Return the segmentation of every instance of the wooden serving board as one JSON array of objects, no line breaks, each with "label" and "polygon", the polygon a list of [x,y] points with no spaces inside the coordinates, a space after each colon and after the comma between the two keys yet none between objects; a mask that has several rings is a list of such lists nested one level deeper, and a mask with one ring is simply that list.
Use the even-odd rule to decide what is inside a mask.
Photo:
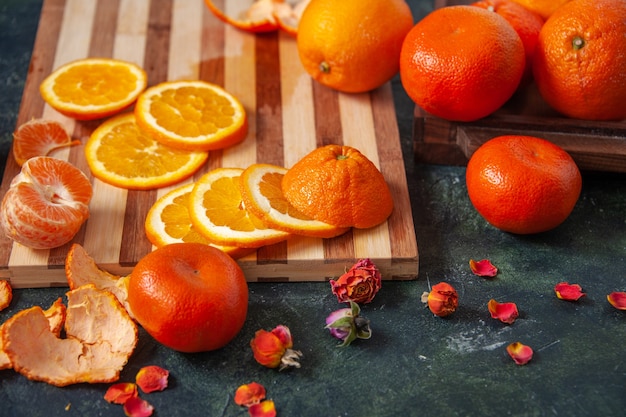
[{"label": "wooden serving board", "polygon": [[[415,279],[418,273],[418,252],[391,88],[388,84],[368,94],[342,94],[314,82],[301,68],[294,39],[285,33],[257,35],[242,32],[217,20],[200,0],[44,0],[40,21],[17,124],[37,116],[60,121],[73,136],[84,141],[101,121],[77,122],[60,115],[43,102],[38,90],[40,82],[57,67],[72,60],[88,57],[112,57],[137,63],[147,71],[149,86],[166,80],[201,79],[220,85],[240,99],[248,113],[250,124],[249,137],[240,145],[211,153],[207,163],[195,178],[216,167],[245,167],[256,162],[271,163],[288,167],[316,147],[332,143],[349,145],[358,148],[380,168],[393,193],[395,208],[387,222],[373,229],[351,231],[334,239],[292,238],[285,242],[262,248],[239,261],[249,281],[322,281],[339,275],[359,258],[369,257],[376,263],[385,279]],[[94,189],[90,217],[73,241],[82,244],[101,267],[113,273],[127,274],[141,257],[153,250],[143,231],[145,215],[153,202],[172,188],[149,191],[131,191],[107,185],[92,177]],[[64,261],[71,243],[51,250],[32,250],[0,237],[0,278],[8,278],[14,287],[65,286]],[[52,155],[70,161],[90,175],[81,146],[74,146]],[[11,179],[20,171],[10,154],[0,190],[4,196]],[[223,0],[225,10],[232,11],[241,1]]]},{"label": "wooden serving board", "polygon": [[[541,137],[557,144],[569,152],[581,170],[593,171],[626,172],[626,121],[612,122],[599,122],[571,119],[558,114],[541,97],[534,83],[530,83],[515,94],[510,101],[492,115],[471,123],[452,122],[435,117],[417,106],[414,113],[414,126],[413,133],[415,157],[417,162],[450,165],[465,165],[473,153],[481,144],[494,137],[502,135],[528,135]],[[461,0],[435,0],[435,8],[459,4],[469,4],[473,1]]]}]

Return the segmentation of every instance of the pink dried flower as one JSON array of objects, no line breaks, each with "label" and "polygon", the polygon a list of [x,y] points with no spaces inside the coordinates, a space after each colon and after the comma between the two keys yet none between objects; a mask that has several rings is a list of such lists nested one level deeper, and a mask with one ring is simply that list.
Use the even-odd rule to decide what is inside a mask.
[{"label": "pink dried flower", "polygon": [[336,280],[330,280],[331,290],[336,295],[339,302],[346,302],[353,301],[359,304],[370,303],[380,289],[382,284],[382,278],[378,269],[370,259],[361,259]]}]

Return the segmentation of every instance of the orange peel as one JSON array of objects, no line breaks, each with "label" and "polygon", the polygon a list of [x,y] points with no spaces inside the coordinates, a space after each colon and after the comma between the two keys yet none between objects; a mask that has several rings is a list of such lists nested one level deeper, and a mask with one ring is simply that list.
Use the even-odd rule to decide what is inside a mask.
[{"label": "orange peel", "polygon": [[137,327],[126,311],[110,292],[98,289],[92,283],[66,292],[68,302],[65,329],[66,338],[62,339],[50,330],[49,322],[40,306],[35,306],[17,313],[4,324],[2,331],[4,350],[15,370],[30,380],[42,381],[60,387],[78,383],[105,383],[117,381],[122,369],[135,349],[138,339],[138,331]]},{"label": "orange peel", "polygon": [[0,311],[1,311],[8,307],[12,300],[12,288],[8,280],[0,280]]},{"label": "orange peel", "polygon": [[127,301],[129,276],[119,276],[108,272],[100,268],[95,261],[80,244],[75,243],[70,248],[66,257],[65,270],[69,288],[73,290],[87,284],[92,284],[97,288],[111,292],[124,307],[131,317],[133,317],[130,307]]}]

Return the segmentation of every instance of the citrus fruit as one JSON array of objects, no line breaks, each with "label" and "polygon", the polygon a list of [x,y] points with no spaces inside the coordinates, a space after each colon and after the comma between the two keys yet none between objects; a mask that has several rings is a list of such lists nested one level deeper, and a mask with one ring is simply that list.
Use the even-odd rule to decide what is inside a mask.
[{"label": "citrus fruit", "polygon": [[626,55],[623,51],[626,34],[626,3],[622,0],[572,0],[558,9],[543,26],[538,41],[533,69],[536,83],[541,95],[549,105],[559,112],[569,117],[590,120],[621,120],[626,118],[626,107],[623,102],[626,97]]},{"label": "citrus fruit", "polygon": [[237,168],[217,168],[203,175],[195,184],[190,196],[189,208],[192,223],[196,229],[215,244],[227,246],[235,246],[243,248],[256,248],[282,241],[290,237],[289,233],[271,228],[244,207],[239,184],[243,169]]},{"label": "citrus fruit", "polygon": [[311,0],[301,16],[297,31],[297,47],[300,59],[307,73],[322,84],[342,92],[364,92],[377,88],[393,77],[398,71],[398,60],[403,40],[405,36],[413,26],[413,17],[410,9],[404,0],[341,0]]},{"label": "citrus fruit", "polygon": [[471,5],[483,8],[496,13],[505,18],[512,26],[519,36],[523,43],[526,59],[526,63],[524,73],[522,80],[529,83],[532,77],[532,65],[534,53],[540,32],[544,23],[544,19],[539,15],[511,0],[480,0]]},{"label": "citrus fruit", "polygon": [[131,272],[128,290],[128,301],[137,320],[147,332],[159,342],[175,350],[185,352],[196,352],[213,350],[223,347],[235,337],[241,329],[247,316],[248,300],[248,287],[242,270],[234,260],[219,249],[199,243],[174,243],[158,248],[141,259]]},{"label": "citrus fruit", "polygon": [[578,167],[570,155],[558,146],[544,139],[528,136],[511,136],[497,137],[489,140],[479,147],[470,158],[466,172],[466,181],[469,198],[476,209],[490,224],[504,231],[519,234],[532,234],[547,231],[560,225],[571,213],[580,195],[582,180]]},{"label": "citrus fruit", "polygon": [[19,312],[5,322],[1,336],[4,344],[4,350],[10,359],[13,369],[32,380],[43,381],[56,386],[65,386],[78,383],[106,383],[118,380],[120,372],[133,352],[138,340],[138,330],[134,322],[123,307],[110,292],[97,289],[92,285],[85,285],[66,293],[68,303],[65,324],[65,338],[60,338],[58,334],[51,329],[52,322],[40,306],[36,306]]},{"label": "citrus fruit", "polygon": [[523,6],[529,10],[538,14],[544,19],[548,19],[557,9],[571,0],[511,0]]},{"label": "citrus fruit", "polygon": [[251,252],[242,248],[214,245],[192,225],[189,209],[189,202],[194,183],[190,183],[178,187],[170,191],[162,196],[152,205],[147,214],[145,224],[145,229],[147,237],[154,246],[159,247],[172,243],[193,242],[209,244],[217,247],[235,259]]},{"label": "citrus fruit", "polygon": [[70,241],[89,217],[89,204],[92,194],[92,187],[90,181],[82,171],[67,161],[45,156],[29,158],[22,166],[20,173],[13,178],[9,188],[2,200],[0,221],[6,235],[15,241],[25,246],[36,249],[48,249],[60,246]]},{"label": "citrus fruit", "polygon": [[197,151],[205,151],[219,149],[230,146],[242,141],[247,135],[248,123],[245,110],[238,100],[219,86],[202,81],[168,81],[149,88],[139,96],[135,108],[135,113],[138,125],[161,143],[176,148]]},{"label": "citrus fruit", "polygon": [[190,151],[173,148],[162,144],[140,129],[133,114],[129,113],[116,116],[107,120],[94,130],[87,142],[85,148],[86,160],[93,175],[104,182],[121,188],[142,190],[159,188],[176,183],[192,175],[204,164],[208,157],[208,153],[204,151]]},{"label": "citrus fruit", "polygon": [[525,66],[525,53],[522,41],[511,25],[500,15],[481,8],[467,5],[442,7],[429,14],[414,26],[405,39],[400,58],[400,72],[402,85],[411,99],[425,111],[444,119],[456,121],[473,121],[489,115],[502,106],[515,92],[521,80]]},{"label": "citrus fruit", "polygon": [[311,218],[339,227],[369,228],[384,222],[393,211],[393,202],[390,190],[382,174],[374,164],[358,150],[349,146],[327,145],[316,149],[303,157],[284,174],[281,187],[286,200],[297,209]]},{"label": "citrus fruit", "polygon": [[267,225],[272,228],[294,234],[308,236],[324,238],[334,237],[346,232],[348,228],[340,228],[311,218],[301,213],[290,204],[283,195],[281,187],[282,180],[288,169],[274,165],[256,163],[246,168],[241,175],[240,189],[244,206]]},{"label": "citrus fruit", "polygon": [[20,125],[13,134],[13,142],[12,147],[13,155],[16,161],[20,166],[30,158],[37,156],[47,156],[54,150],[60,148],[80,144],[80,140],[72,140],[70,136],[61,124],[57,121],[40,119],[33,119]]},{"label": "citrus fruit", "polygon": [[8,280],[0,280],[0,311],[1,311],[8,307],[12,300],[12,288]]},{"label": "citrus fruit", "polygon": [[147,83],[147,75],[143,69],[132,63],[115,59],[101,58],[86,58],[67,63],[54,71],[40,84],[40,91],[43,98],[50,106],[62,114],[80,120],[87,120],[98,119],[110,116],[131,105],[146,87]]}]

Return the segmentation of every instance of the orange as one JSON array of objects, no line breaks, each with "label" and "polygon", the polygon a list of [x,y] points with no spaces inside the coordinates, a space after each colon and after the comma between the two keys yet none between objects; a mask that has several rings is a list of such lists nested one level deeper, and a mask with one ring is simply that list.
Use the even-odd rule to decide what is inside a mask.
[{"label": "orange", "polygon": [[402,85],[411,99],[425,111],[444,119],[458,121],[474,121],[490,114],[502,106],[515,92],[521,80],[525,66],[525,53],[522,41],[511,25],[501,16],[478,7],[464,5],[443,7],[429,14],[414,26],[405,39],[400,58],[400,72]]},{"label": "orange", "polygon": [[377,88],[393,77],[399,71],[398,60],[403,39],[413,26],[413,17],[410,9],[404,0],[311,0],[301,16],[297,31],[297,46],[300,59],[306,71],[316,80],[322,84],[343,92],[364,92]]},{"label": "orange", "polygon": [[45,156],[38,156],[30,159],[22,165],[21,171],[12,181],[8,190],[2,200],[0,221],[6,235],[17,242],[34,249],[48,249],[60,246],[70,241],[89,217],[89,204],[92,194],[92,187],[90,181],[82,171],[67,161]]},{"label": "orange", "polygon": [[85,156],[90,169],[94,176],[104,182],[121,188],[143,190],[159,188],[177,183],[194,174],[208,160],[208,152],[202,151],[190,151],[177,149],[160,143],[138,127],[134,113],[126,113],[111,118],[105,121],[93,131],[85,146]]},{"label": "orange", "polygon": [[559,8],[571,0],[511,0],[523,6],[529,10],[538,14],[543,18],[547,19]]},{"label": "orange", "polygon": [[544,25],[541,31],[536,51],[533,69],[536,83],[542,96],[549,105],[559,112],[569,117],[592,120],[621,120],[626,118],[626,107],[623,102],[626,97],[626,53],[624,53],[624,42],[626,38],[626,2],[622,0],[573,0],[559,8]]},{"label": "orange", "polygon": [[288,169],[282,167],[266,164],[257,163],[251,165],[242,172],[240,179],[240,189],[243,203],[247,210],[252,213],[271,228],[299,235],[323,238],[330,238],[345,233],[348,229],[334,226],[313,219],[301,213],[290,204],[283,195],[281,187],[283,177]]},{"label": "orange", "polygon": [[30,158],[37,156],[46,156],[55,150],[64,147],[80,144],[80,140],[72,140],[70,136],[60,123],[52,120],[36,119],[31,120],[19,126],[13,134],[13,143],[12,147],[13,155],[16,161],[20,166]]},{"label": "orange", "polygon": [[532,234],[547,231],[560,225],[571,213],[580,195],[582,180],[578,167],[570,155],[558,146],[544,139],[527,136],[500,136],[487,141],[474,152],[467,166],[466,181],[469,197],[476,210],[492,225],[502,230],[518,234]]},{"label": "orange", "polygon": [[68,63],[58,68],[43,81],[40,86],[40,91],[43,98],[50,106],[62,114],[80,120],[90,120],[104,118],[112,115],[131,105],[146,87],[147,83],[147,74],[143,69],[132,63],[115,59],[103,58],[85,58]]},{"label": "orange", "polygon": [[139,96],[135,108],[136,121],[139,126],[162,144],[176,148],[193,151],[206,151],[219,149],[236,144],[245,139],[248,129],[248,123],[245,110],[239,100],[217,85],[199,81],[173,81],[165,82],[149,88]]},{"label": "orange", "polygon": [[384,222],[393,211],[393,200],[388,186],[382,174],[374,164],[358,150],[348,146],[329,145],[315,149],[297,162],[284,174],[281,186],[284,195],[288,202],[298,210],[312,218],[339,227],[369,228]]},{"label": "orange", "polygon": [[159,342],[175,350],[183,352],[196,352],[214,350],[223,347],[239,333],[246,319],[248,306],[248,286],[242,270],[234,260],[219,249],[199,243],[177,243],[161,247],[143,257],[132,270],[128,287],[128,301],[135,317],[145,330]]},{"label": "orange", "polygon": [[240,189],[240,179],[243,169],[222,167],[209,171],[196,181],[189,197],[189,213],[193,227],[216,245],[231,246],[242,248],[255,248],[283,241],[290,237],[289,233],[271,228],[244,206]]},{"label": "orange", "polygon": [[526,58],[526,62],[523,81],[528,83],[532,77],[532,65],[534,53],[540,32],[544,23],[544,19],[539,15],[511,0],[480,0],[471,5],[481,7],[498,14],[505,18],[509,22],[520,37],[524,46]]}]

